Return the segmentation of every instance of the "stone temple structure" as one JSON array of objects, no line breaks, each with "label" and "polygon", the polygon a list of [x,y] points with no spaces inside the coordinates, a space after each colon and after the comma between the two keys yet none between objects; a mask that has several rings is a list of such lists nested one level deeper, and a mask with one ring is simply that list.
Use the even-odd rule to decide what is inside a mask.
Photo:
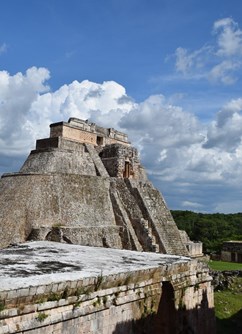
[{"label": "stone temple structure", "polygon": [[229,241],[223,242],[221,253],[221,259],[222,261],[233,262],[242,263],[242,241],[230,240],[232,241]]},{"label": "stone temple structure", "polygon": [[200,245],[191,253],[192,244],[183,233],[179,232],[162,196],[147,179],[145,171],[140,162],[137,150],[131,146],[126,135],[113,129],[105,129],[87,121],[71,118],[66,122],[50,124],[50,138],[37,140],[35,149],[30,154],[18,173],[3,174],[0,183],[0,334],[19,333],[26,334],[179,334],[183,333],[214,334],[213,290],[207,266],[189,255],[201,255]]}]

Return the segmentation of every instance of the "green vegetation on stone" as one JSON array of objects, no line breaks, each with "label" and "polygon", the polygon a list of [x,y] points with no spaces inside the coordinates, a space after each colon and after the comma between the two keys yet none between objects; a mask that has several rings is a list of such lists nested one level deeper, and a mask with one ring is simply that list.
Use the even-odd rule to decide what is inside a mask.
[{"label": "green vegetation on stone", "polygon": [[195,241],[199,241],[203,242],[203,248],[205,253],[220,252],[222,245],[223,241],[232,240],[242,240],[242,213],[230,214],[224,214],[220,213],[210,214],[197,213],[190,211],[183,211],[177,210],[171,212],[177,225],[180,230],[185,230],[189,236],[191,240]]},{"label": "green vegetation on stone", "polygon": [[42,322],[49,316],[45,313],[41,312],[40,314],[39,312],[36,318],[39,322]]},{"label": "green vegetation on stone", "polygon": [[101,271],[100,275],[98,275],[95,281],[94,285],[94,289],[95,291],[99,290],[100,287],[103,281],[103,275]]},{"label": "green vegetation on stone", "polygon": [[3,301],[0,300],[0,312],[4,310],[5,309],[5,305]]},{"label": "green vegetation on stone", "polygon": [[59,301],[61,299],[61,295],[57,293],[52,292],[49,296],[48,295],[47,301]]}]

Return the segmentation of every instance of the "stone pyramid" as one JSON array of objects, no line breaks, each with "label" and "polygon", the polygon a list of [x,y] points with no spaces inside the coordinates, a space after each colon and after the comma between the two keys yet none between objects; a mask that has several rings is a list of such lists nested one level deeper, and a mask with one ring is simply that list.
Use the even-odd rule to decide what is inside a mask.
[{"label": "stone pyramid", "polygon": [[128,141],[127,135],[111,128],[107,129],[77,118],[70,118],[68,122],[55,123],[50,125],[50,138],[36,140],[36,149],[32,151],[18,173],[3,174],[0,183],[0,249],[12,244],[32,240],[48,240],[75,244],[156,252],[179,255],[188,255],[187,249],[182,241],[179,231],[161,194],[151,183],[147,178],[145,171],[140,162],[137,150]]}]

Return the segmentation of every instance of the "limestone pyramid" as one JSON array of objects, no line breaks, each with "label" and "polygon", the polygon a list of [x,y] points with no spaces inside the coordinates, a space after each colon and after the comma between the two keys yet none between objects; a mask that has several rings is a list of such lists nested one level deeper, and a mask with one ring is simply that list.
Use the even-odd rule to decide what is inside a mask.
[{"label": "limestone pyramid", "polygon": [[179,231],[161,194],[151,183],[147,178],[145,171],[140,162],[137,150],[128,141],[127,135],[111,128],[107,129],[90,122],[74,118],[70,118],[68,122],[55,123],[50,125],[50,137],[36,141],[36,149],[32,151],[18,173],[3,174],[0,183],[0,249],[12,244],[32,240],[49,240],[83,245],[98,246],[181,255],[188,255],[187,249],[182,241]]}]

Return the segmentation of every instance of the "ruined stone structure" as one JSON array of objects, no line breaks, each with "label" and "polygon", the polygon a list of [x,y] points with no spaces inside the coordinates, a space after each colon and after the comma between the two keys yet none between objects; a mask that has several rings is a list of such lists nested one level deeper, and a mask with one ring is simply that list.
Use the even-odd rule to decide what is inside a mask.
[{"label": "ruined stone structure", "polygon": [[181,255],[188,255],[188,251],[183,243],[179,232],[162,196],[147,179],[144,169],[140,163],[137,150],[130,145],[126,135],[112,129],[105,129],[81,120],[71,118],[68,122],[55,123],[50,125],[50,138],[37,140],[36,149],[32,151],[24,164],[18,173],[3,174],[0,185],[0,247],[5,247],[12,243],[23,242],[27,240],[50,240],[83,245],[130,249]]},{"label": "ruined stone structure", "polygon": [[242,263],[242,241],[225,241],[227,242],[223,242],[221,253],[221,259],[222,261],[235,262]]},{"label": "ruined stone structure", "polygon": [[191,241],[187,233],[183,230],[179,230],[181,237],[181,238],[187,249],[189,254],[189,256],[194,257],[201,257],[204,255],[203,252],[203,243],[198,241],[199,242],[195,242]]},{"label": "ruined stone structure", "polygon": [[142,252],[134,252],[123,250],[62,244],[43,241],[41,242],[31,242],[0,250],[0,333],[5,334],[15,333],[28,334],[168,334],[192,333],[197,334],[214,334],[213,292],[208,271],[201,262],[184,257]]}]

